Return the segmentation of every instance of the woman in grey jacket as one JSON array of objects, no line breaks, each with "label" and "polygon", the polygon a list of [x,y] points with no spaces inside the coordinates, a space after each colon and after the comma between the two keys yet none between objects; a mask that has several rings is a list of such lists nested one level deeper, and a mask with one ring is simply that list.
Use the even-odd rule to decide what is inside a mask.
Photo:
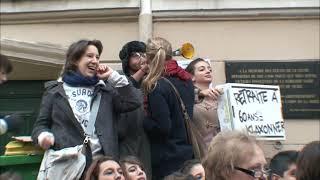
[{"label": "woman in grey jacket", "polygon": [[[90,125],[94,123],[94,133],[90,136],[90,147],[86,152],[91,152],[88,159],[100,155],[106,155],[118,158],[118,140],[116,126],[116,122],[117,116],[121,113],[131,111],[137,108],[141,105],[134,88],[128,82],[125,76],[119,74],[115,71],[105,65],[99,64],[99,60],[103,47],[100,41],[96,40],[81,40],[72,44],[67,51],[66,62],[60,80],[46,83],[46,91],[43,96],[39,114],[34,126],[32,134],[33,141],[44,149],[48,149],[59,150],[64,148],[77,146],[82,144],[86,136],[85,132]],[[90,117],[93,102],[97,99],[98,95],[101,96],[99,108],[94,122]]]}]

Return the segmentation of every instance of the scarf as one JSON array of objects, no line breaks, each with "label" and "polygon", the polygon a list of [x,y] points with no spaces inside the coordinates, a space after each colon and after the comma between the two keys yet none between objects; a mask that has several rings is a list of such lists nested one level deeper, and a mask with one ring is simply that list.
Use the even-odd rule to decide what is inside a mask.
[{"label": "scarf", "polygon": [[66,73],[62,78],[63,81],[71,86],[76,87],[85,87],[92,86],[96,85],[99,81],[99,80],[97,76],[91,77],[86,77],[79,73],[79,72],[70,71]]},{"label": "scarf", "polygon": [[177,77],[182,80],[184,81],[189,80],[193,77],[189,74],[189,73],[179,66],[178,67],[177,61],[176,61],[172,59],[173,60],[169,60],[165,62],[165,67],[164,76],[173,76]]}]

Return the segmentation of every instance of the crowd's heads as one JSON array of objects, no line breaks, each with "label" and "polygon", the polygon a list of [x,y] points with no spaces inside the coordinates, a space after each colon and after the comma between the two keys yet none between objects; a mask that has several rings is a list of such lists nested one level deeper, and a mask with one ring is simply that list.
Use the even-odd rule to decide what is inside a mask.
[{"label": "crowd's heads", "polygon": [[98,54],[101,55],[103,48],[101,41],[97,40],[80,40],[76,42],[75,42],[69,46],[69,47],[66,54],[66,60],[62,74],[63,76],[66,72],[71,71],[77,71],[78,69],[78,64],[81,59],[85,54],[89,46],[91,45],[96,47],[98,51]]},{"label": "crowd's heads", "polygon": [[0,54],[0,84],[1,84],[7,81],[7,75],[12,72],[12,70],[13,68],[11,63],[5,55]]},{"label": "crowd's heads", "polygon": [[266,165],[266,161],[262,150],[259,146],[255,138],[246,134],[241,132],[234,131],[232,132],[222,132],[215,136],[211,142],[208,150],[208,154],[203,164],[205,169],[206,175],[206,179],[211,180],[238,180],[251,179],[255,176],[265,177],[266,171],[265,173],[264,166]]},{"label": "crowd's heads", "polygon": [[121,59],[122,63],[122,68],[123,72],[127,75],[131,75],[129,73],[129,66],[131,58],[136,56],[139,55],[144,54],[146,51],[146,46],[144,42],[136,41],[130,41],[124,45],[119,53],[119,58]]},{"label": "crowd's heads", "polygon": [[146,49],[147,61],[148,65],[149,63],[149,72],[145,79],[142,83],[143,89],[146,93],[152,91],[156,84],[156,82],[161,76],[165,69],[165,61],[167,60],[171,60],[172,58],[172,47],[170,43],[165,39],[160,37],[156,37],[148,40]]},{"label": "crowd's heads", "polygon": [[189,160],[184,163],[180,171],[184,174],[188,174],[193,176],[195,179],[200,180],[205,180],[205,171],[202,165],[200,160],[196,159],[191,159],[193,160]]},{"label": "crowd's heads", "polygon": [[277,154],[271,159],[269,167],[271,171],[271,173],[269,177],[269,180],[278,180],[282,179],[287,180],[295,180],[296,172],[296,162],[298,155],[298,151],[290,150],[292,151],[284,151],[280,152]]},{"label": "crowd's heads", "polygon": [[85,180],[125,180],[123,173],[123,171],[119,164],[114,158],[106,156],[102,156],[104,157],[99,157],[98,159],[94,160],[88,169],[86,173]]},{"label": "crowd's heads", "polygon": [[296,176],[297,180],[316,180],[320,179],[320,141],[313,141],[305,146],[299,154],[298,156],[297,163],[297,172]]},{"label": "crowd's heads", "polygon": [[142,163],[137,157],[133,156],[129,156],[122,158],[120,161],[121,166],[124,172],[124,177],[125,175],[126,180],[145,180],[147,179],[146,174],[144,169],[144,165]]}]

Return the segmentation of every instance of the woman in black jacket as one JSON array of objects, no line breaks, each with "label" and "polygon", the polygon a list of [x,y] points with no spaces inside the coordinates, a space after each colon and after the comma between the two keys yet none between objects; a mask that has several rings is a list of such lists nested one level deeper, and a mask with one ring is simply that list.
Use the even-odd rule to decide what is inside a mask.
[{"label": "woman in black jacket", "polygon": [[185,125],[180,103],[174,90],[168,82],[163,78],[167,78],[176,88],[178,90],[185,105],[189,116],[192,117],[194,101],[194,89],[190,74],[178,66],[176,61],[172,59],[172,49],[171,44],[166,40],[160,37],[149,39],[147,45],[147,62],[149,65],[149,73],[143,81],[142,83],[142,87],[146,96],[145,103],[147,112],[147,116],[144,122],[144,127],[148,135],[151,147],[152,174],[154,179],[160,179],[176,171],[180,168],[184,161],[192,159],[193,153],[191,144],[188,142]]}]

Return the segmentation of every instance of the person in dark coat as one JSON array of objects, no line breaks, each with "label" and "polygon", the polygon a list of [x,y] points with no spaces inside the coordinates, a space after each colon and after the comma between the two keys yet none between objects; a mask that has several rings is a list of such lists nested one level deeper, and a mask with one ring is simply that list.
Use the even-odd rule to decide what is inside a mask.
[{"label": "person in dark coat", "polygon": [[179,170],[182,165],[185,161],[193,158],[193,153],[192,146],[187,138],[186,128],[181,105],[173,88],[163,77],[167,78],[175,87],[178,91],[186,107],[188,115],[192,118],[194,101],[194,87],[191,79],[191,75],[179,66],[176,61],[172,59],[172,49],[171,44],[166,40],[160,37],[149,39],[147,45],[147,62],[149,65],[149,73],[143,81],[142,84],[142,88],[146,96],[145,105],[147,112],[147,116],[144,122],[144,127],[148,135],[151,147],[151,156],[153,180],[161,179],[170,174]]},{"label": "person in dark coat", "polygon": [[[46,84],[46,90],[43,96],[38,116],[33,128],[32,134],[32,138],[34,142],[45,150],[49,149],[58,150],[83,144],[85,138],[89,137],[90,141],[90,145],[85,154],[88,160],[100,156],[110,156],[117,159],[119,154],[116,121],[120,113],[129,112],[141,106],[140,102],[133,86],[128,81],[125,76],[118,73],[105,65],[100,64],[99,61],[103,46],[99,40],[80,40],[69,46],[66,57],[66,62],[61,77],[58,81],[51,81]],[[95,120],[93,132],[91,135],[87,133],[89,125],[93,121],[90,115],[92,108],[92,104],[96,101],[99,94],[101,95],[100,102]],[[91,163],[87,161],[87,166]]]},{"label": "person in dark coat", "polygon": [[[121,114],[118,124],[119,143],[120,157],[123,158],[129,156],[136,156],[143,164],[145,168],[145,171],[149,179],[151,179],[151,170],[150,151],[150,147],[148,139],[144,131],[143,126],[143,122],[144,116],[143,105],[141,107],[133,111]],[[145,58],[146,47],[145,43],[138,41],[132,41],[125,44],[119,53],[119,56],[122,62],[123,71],[129,80],[137,89],[141,103],[143,102],[143,97],[142,93],[140,89],[141,81],[148,71],[148,67],[146,63],[146,56]]]}]

